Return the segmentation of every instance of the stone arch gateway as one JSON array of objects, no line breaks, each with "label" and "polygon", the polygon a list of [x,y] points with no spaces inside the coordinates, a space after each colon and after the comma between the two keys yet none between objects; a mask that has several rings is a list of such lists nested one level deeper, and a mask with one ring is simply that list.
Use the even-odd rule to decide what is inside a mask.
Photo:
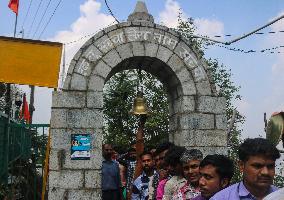
[{"label": "stone arch gateway", "polygon": [[[113,75],[121,70],[141,68],[157,77],[167,88],[170,111],[170,133],[169,140],[180,146],[200,148],[205,154],[214,153],[226,154],[227,149],[226,120],[225,110],[226,102],[224,98],[217,96],[215,87],[211,80],[206,63],[182,36],[173,30],[154,23],[153,17],[149,14],[144,2],[138,2],[135,9],[126,22],[113,25],[99,32],[85,43],[71,61],[62,91],[53,92],[51,123],[51,145],[49,171],[49,199],[100,199],[100,174],[102,158],[101,150],[103,121],[103,88],[106,81]],[[71,160],[70,153],[71,134],[91,134],[91,155],[90,160]]]}]

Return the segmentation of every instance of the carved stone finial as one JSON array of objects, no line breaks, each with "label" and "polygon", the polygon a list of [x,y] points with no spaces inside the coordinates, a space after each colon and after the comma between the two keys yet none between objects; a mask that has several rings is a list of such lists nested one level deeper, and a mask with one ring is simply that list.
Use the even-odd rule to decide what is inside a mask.
[{"label": "carved stone finial", "polygon": [[141,1],[137,1],[137,2],[134,12],[128,16],[128,20],[126,21],[131,22],[136,21],[140,22],[141,21],[145,21],[154,23],[154,19],[152,15],[148,13],[148,12],[145,2]]}]

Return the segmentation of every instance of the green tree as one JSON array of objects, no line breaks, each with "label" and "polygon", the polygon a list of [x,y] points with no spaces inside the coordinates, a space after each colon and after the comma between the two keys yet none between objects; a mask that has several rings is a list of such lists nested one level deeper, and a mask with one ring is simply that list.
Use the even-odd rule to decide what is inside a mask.
[{"label": "green tree", "polygon": [[[126,147],[135,141],[135,135],[139,120],[137,116],[133,116],[128,112],[132,109],[133,101],[137,94],[138,74],[137,70],[125,70],[114,75],[106,84],[104,91],[104,116],[105,122],[104,133],[103,133],[105,142],[110,142],[117,145]],[[167,94],[164,89],[162,83],[157,80],[154,76],[142,70],[141,74],[143,83],[141,84],[143,87],[144,96],[147,100],[147,104],[152,113],[148,118],[145,125],[144,134],[147,145],[154,146],[163,140],[167,140],[169,131],[168,129],[169,125]]]}]

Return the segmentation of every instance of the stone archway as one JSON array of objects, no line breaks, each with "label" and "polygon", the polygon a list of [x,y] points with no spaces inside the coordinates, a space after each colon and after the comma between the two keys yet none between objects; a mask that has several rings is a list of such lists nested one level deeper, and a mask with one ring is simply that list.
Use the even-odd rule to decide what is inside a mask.
[{"label": "stone archway", "polygon": [[[170,110],[170,141],[182,146],[199,148],[204,154],[215,153],[226,153],[227,138],[226,133],[225,99],[216,95],[215,85],[211,83],[209,73],[205,62],[180,34],[166,27],[154,23],[153,17],[149,14],[144,3],[138,2],[134,13],[129,16],[128,21],[108,27],[95,35],[84,44],[73,58],[69,67],[63,90],[54,92],[53,97],[51,121],[51,144],[49,186],[49,199],[100,199],[100,173],[102,157],[101,152],[103,120],[102,116],[103,108],[103,88],[106,81],[113,75],[121,70],[137,68],[139,67],[157,77],[167,87]],[[92,143],[90,160],[70,160],[70,135],[75,133],[90,134]]]}]

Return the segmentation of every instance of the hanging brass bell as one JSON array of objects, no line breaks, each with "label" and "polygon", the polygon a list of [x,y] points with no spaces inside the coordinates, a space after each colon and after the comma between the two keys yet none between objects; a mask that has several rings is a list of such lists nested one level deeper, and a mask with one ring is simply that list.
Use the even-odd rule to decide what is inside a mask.
[{"label": "hanging brass bell", "polygon": [[149,115],[151,114],[146,104],[146,100],[143,96],[143,93],[138,91],[137,96],[134,100],[134,102],[132,110],[131,109],[130,114],[137,115]]}]

